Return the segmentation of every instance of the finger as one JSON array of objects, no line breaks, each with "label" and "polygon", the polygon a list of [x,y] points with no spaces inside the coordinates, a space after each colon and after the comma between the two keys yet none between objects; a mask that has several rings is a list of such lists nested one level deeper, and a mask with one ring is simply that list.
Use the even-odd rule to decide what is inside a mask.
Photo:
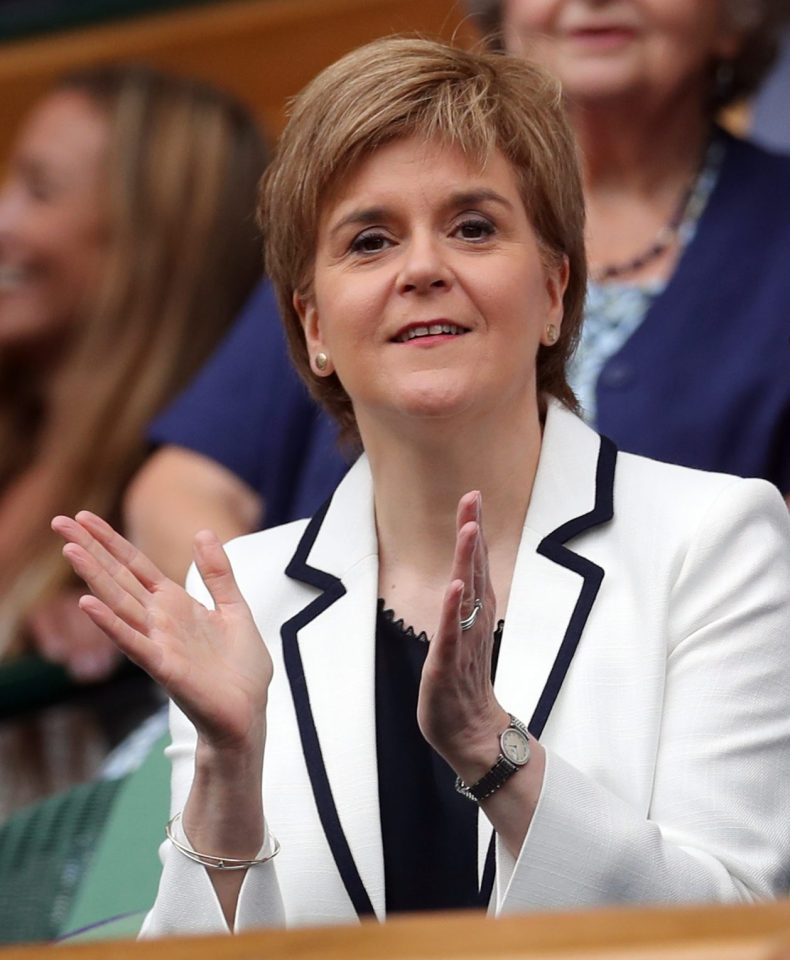
[{"label": "finger", "polygon": [[224,607],[246,606],[246,602],[238,588],[226,553],[217,537],[212,531],[204,530],[197,533],[194,539],[193,550],[197,568],[217,608]]},{"label": "finger", "polygon": [[482,513],[482,495],[478,494],[476,505],[476,511],[477,533],[473,558],[473,584],[475,597],[483,599],[487,596],[490,578],[488,559],[488,549],[483,528]]},{"label": "finger", "polygon": [[[479,526],[480,516],[481,495],[479,491],[473,490],[464,495],[459,501],[456,520],[457,530],[457,536],[460,537],[462,531],[468,524],[473,523]],[[453,571],[453,575],[459,577],[465,581],[466,588],[465,595],[465,606],[470,608],[465,611],[468,613],[476,598],[482,595],[479,591],[481,585],[475,581],[475,570],[474,559],[472,555],[463,566],[459,566]],[[475,547],[474,541],[471,546]]]},{"label": "finger", "polygon": [[80,598],[79,607],[98,628],[102,630],[118,649],[122,653],[148,673],[158,683],[162,659],[161,648],[115,614],[112,609],[95,596],[88,595]]},{"label": "finger", "polygon": [[63,548],[63,556],[71,565],[74,570],[86,583],[92,592],[128,624],[136,630],[145,632],[147,628],[147,612],[145,606],[119,582],[98,562],[94,556],[77,543],[69,542]]},{"label": "finger", "polygon": [[460,498],[457,510],[456,521],[456,527],[458,533],[467,522],[479,520],[479,511],[480,491],[473,490],[467,493]]},{"label": "finger", "polygon": [[474,521],[467,521],[458,532],[451,576],[453,580],[460,580],[463,584],[462,617],[468,616],[472,610],[477,596],[475,592],[474,559],[478,534],[478,524]]},{"label": "finger", "polygon": [[80,511],[74,519],[92,534],[113,558],[130,571],[144,587],[150,590],[160,587],[169,580],[146,555],[116,531],[105,520],[89,511]]},{"label": "finger", "polygon": [[430,660],[432,664],[443,662],[455,656],[461,636],[460,623],[464,591],[463,581],[455,578],[447,587],[443,597],[437,633],[431,640],[426,661]]},{"label": "finger", "polygon": [[59,515],[51,521],[51,528],[69,543],[76,544],[93,557],[100,566],[142,604],[146,602],[149,590],[130,569],[113,556],[110,553],[90,529],[75,519]]}]

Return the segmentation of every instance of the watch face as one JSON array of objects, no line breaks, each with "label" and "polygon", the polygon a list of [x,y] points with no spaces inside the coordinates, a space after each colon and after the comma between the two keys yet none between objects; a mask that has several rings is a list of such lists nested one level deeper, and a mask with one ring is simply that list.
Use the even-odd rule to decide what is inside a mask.
[{"label": "watch face", "polygon": [[513,763],[519,766],[526,764],[530,756],[530,750],[527,737],[520,731],[511,727],[504,731],[501,737],[501,747],[503,755]]}]

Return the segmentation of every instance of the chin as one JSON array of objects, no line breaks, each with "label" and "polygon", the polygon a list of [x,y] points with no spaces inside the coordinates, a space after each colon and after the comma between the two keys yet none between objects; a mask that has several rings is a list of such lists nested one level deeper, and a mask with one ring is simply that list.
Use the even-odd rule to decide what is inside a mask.
[{"label": "chin", "polygon": [[17,310],[6,310],[0,309],[0,350],[35,350],[46,347],[51,342],[56,342],[61,332],[59,325],[55,325],[45,320],[32,312]]},{"label": "chin", "polygon": [[569,70],[562,82],[564,92],[574,101],[592,106],[633,96],[636,84],[631,71],[613,63],[611,64],[589,64],[587,69],[578,67],[574,70]]},{"label": "chin", "polygon": [[468,391],[462,390],[455,386],[439,389],[434,388],[417,391],[413,391],[399,399],[397,406],[399,412],[409,417],[429,421],[446,421],[463,415],[469,412],[472,406],[471,398]]}]

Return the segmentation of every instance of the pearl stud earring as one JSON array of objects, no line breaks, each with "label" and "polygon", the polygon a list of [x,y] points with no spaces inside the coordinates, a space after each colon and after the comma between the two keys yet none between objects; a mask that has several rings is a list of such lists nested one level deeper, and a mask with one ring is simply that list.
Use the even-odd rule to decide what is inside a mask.
[{"label": "pearl stud earring", "polygon": [[318,371],[322,372],[326,370],[328,365],[328,359],[327,355],[323,352],[318,352],[315,357],[315,365]]}]

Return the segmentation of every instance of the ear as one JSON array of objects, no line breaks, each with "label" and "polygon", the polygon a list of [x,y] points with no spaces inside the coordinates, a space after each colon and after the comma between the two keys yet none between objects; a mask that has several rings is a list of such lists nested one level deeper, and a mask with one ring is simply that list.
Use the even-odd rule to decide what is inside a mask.
[{"label": "ear", "polygon": [[[327,361],[328,353],[321,334],[321,326],[318,312],[313,295],[295,292],[292,301],[293,305],[302,325],[308,357],[312,371],[317,376],[326,376],[333,371]],[[315,359],[320,355],[324,356],[325,360],[323,367],[319,368]]]},{"label": "ear", "polygon": [[569,277],[569,263],[567,255],[563,255],[560,261],[548,264],[545,269],[545,282],[547,298],[547,310],[545,328],[549,325],[555,326],[558,332],[561,328],[564,312],[564,295],[567,288]]}]

